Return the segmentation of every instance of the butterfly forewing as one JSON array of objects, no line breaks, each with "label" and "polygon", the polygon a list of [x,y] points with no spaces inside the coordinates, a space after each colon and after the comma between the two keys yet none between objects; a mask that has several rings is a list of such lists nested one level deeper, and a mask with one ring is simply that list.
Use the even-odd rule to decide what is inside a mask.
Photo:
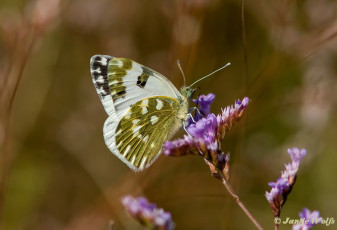
[{"label": "butterfly forewing", "polygon": [[122,118],[117,127],[115,136],[117,145],[117,149],[130,166],[134,166],[137,171],[147,167],[157,158],[160,153],[163,144],[172,131],[177,131],[171,129],[175,127],[175,124],[181,121],[176,119],[177,112],[179,109],[179,102],[173,98],[161,96],[157,96],[155,97],[150,97],[142,100],[133,105],[123,118]]},{"label": "butterfly forewing", "polygon": [[112,57],[105,55],[96,55],[91,58],[90,63],[90,69],[92,77],[93,82],[95,86],[97,93],[99,96],[106,112],[110,114],[115,111],[112,99],[110,93],[109,85],[108,72],[108,65],[109,61]]},{"label": "butterfly forewing", "polygon": [[166,96],[176,98],[181,95],[170,82],[162,75],[146,67],[126,58],[111,58],[108,63],[108,79],[111,96],[118,116],[123,115],[128,109],[131,106],[142,98],[147,98],[153,96]]}]

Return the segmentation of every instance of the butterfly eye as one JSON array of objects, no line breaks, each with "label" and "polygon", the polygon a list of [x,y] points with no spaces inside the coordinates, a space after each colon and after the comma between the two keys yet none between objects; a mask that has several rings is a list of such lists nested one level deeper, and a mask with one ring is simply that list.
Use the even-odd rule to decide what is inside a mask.
[{"label": "butterfly eye", "polygon": [[195,91],[196,90],[189,87],[186,87],[182,90],[185,91],[186,95],[187,98],[190,99],[193,97]]}]

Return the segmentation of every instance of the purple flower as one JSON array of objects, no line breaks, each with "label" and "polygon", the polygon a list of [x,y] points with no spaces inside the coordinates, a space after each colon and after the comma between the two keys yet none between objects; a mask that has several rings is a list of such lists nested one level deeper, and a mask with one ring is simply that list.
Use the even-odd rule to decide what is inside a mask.
[{"label": "purple flower", "polygon": [[288,164],[285,165],[286,169],[287,170],[283,171],[281,177],[288,180],[290,184],[296,183],[295,182],[297,173],[300,162],[302,159],[307,153],[308,152],[304,149],[299,150],[298,148],[291,148],[293,149],[288,149],[288,153],[291,157],[292,158],[292,162]]},{"label": "purple flower", "polygon": [[303,157],[307,154],[307,151],[304,149],[299,150],[298,148],[290,148],[292,149],[288,149],[288,152],[292,159],[292,161],[297,162],[301,161]]},{"label": "purple flower", "polygon": [[190,112],[195,111],[195,113],[193,117],[189,117],[187,124],[188,124],[187,127],[192,124],[194,124],[201,119],[208,116],[210,112],[210,108],[212,103],[215,99],[215,95],[211,93],[207,94],[209,95],[201,95],[197,98],[199,99],[193,99],[192,101],[197,104],[196,105],[197,110],[193,109],[189,109],[192,111]]},{"label": "purple flower", "polygon": [[222,109],[222,113],[217,116],[218,127],[219,127],[218,133],[219,139],[223,139],[226,134],[234,124],[240,120],[248,105],[250,101],[248,97],[245,97],[242,101],[238,100],[237,100],[233,106],[227,106],[226,108]]},{"label": "purple flower", "polygon": [[149,203],[147,199],[143,197],[134,198],[130,196],[126,196],[122,198],[122,203],[125,208],[129,214],[143,225],[150,228],[166,230],[172,230],[176,227],[172,220],[170,212],[165,212],[163,209],[159,208],[153,203]]},{"label": "purple flower", "polygon": [[319,211],[316,211],[310,212],[310,210],[306,208],[304,208],[299,214],[300,217],[302,221],[300,224],[297,224],[293,225],[292,230],[307,230],[311,229],[314,225],[321,223],[322,219],[322,217],[320,217]]},{"label": "purple flower", "polygon": [[210,114],[205,118],[203,118],[198,121],[194,124],[192,124],[189,126],[187,128],[188,133],[194,137],[199,139],[199,138],[204,140],[208,143],[210,143],[214,140],[216,136],[217,120],[216,116],[214,114]]},{"label": "purple flower", "polygon": [[199,109],[200,115],[198,112],[194,118],[196,121],[202,118],[203,117],[205,117],[210,114],[210,109],[211,105],[215,99],[215,95],[211,93],[207,94],[209,95],[201,95],[197,98],[199,99],[193,99],[193,102],[199,105]]},{"label": "purple flower", "polygon": [[272,209],[273,213],[275,217],[280,217],[280,212],[282,207],[286,201],[288,195],[291,191],[295,183],[297,175],[298,168],[301,160],[306,154],[306,150],[304,149],[299,150],[298,148],[292,148],[287,150],[292,159],[291,163],[285,165],[286,170],[281,173],[281,177],[275,182],[270,182],[269,185],[271,187],[271,191],[266,193],[265,195]]},{"label": "purple flower", "polygon": [[192,136],[185,135],[183,139],[179,139],[172,141],[166,141],[164,144],[163,149],[163,153],[167,156],[180,156],[194,154],[198,154],[197,144],[197,140],[192,137]]},{"label": "purple flower", "polygon": [[208,94],[207,96],[201,95],[200,106],[207,116],[198,120],[194,124],[190,124],[187,128],[189,135],[185,135],[183,138],[172,141],[168,141],[164,144],[163,151],[166,156],[181,156],[193,154],[202,156],[210,167],[213,176],[218,178],[217,171],[218,170],[222,171],[225,175],[229,172],[228,165],[229,155],[222,152],[220,148],[222,139],[235,123],[240,120],[249,102],[249,98],[244,98],[243,101],[237,100],[233,106],[229,106],[222,110],[222,113],[216,116],[214,113],[209,114],[210,105],[215,97],[213,94]]}]

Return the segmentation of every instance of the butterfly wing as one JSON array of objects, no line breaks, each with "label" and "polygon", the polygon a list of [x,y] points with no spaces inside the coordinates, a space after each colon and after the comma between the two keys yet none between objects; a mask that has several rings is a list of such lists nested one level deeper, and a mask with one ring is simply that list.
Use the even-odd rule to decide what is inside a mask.
[{"label": "butterfly wing", "polygon": [[107,119],[104,128],[104,135],[105,141],[110,150],[132,169],[135,171],[140,171],[150,166],[160,153],[164,142],[170,135],[176,132],[181,125],[181,120],[176,117],[180,107],[179,102],[173,98],[162,96],[154,96],[139,101],[131,107],[120,121],[117,126],[111,123],[111,119]]},{"label": "butterfly wing", "polygon": [[105,55],[96,55],[91,58],[90,64],[92,77],[96,90],[109,117],[105,122],[103,129],[105,143],[111,151],[132,169],[136,171],[140,171],[152,164],[155,159],[159,156],[163,142],[181,126],[181,119],[185,117],[187,109],[181,107],[182,96],[172,83],[162,75],[152,70],[129,59],[123,58],[115,58]]},{"label": "butterfly wing", "polygon": [[90,63],[90,69],[92,77],[93,82],[95,86],[97,92],[107,114],[111,114],[111,113],[115,112],[115,107],[114,107],[112,98],[110,94],[109,84],[108,73],[108,63],[111,59],[112,57],[105,55],[96,55],[91,58]]},{"label": "butterfly wing", "polygon": [[174,98],[182,97],[180,93],[170,81],[162,75],[155,71],[129,59],[125,58],[116,58],[105,55],[96,55],[91,58],[91,73],[96,90],[101,99],[103,105],[106,111],[109,115],[114,111],[116,112],[117,116],[121,118],[128,109],[139,100],[153,96],[166,96]]}]

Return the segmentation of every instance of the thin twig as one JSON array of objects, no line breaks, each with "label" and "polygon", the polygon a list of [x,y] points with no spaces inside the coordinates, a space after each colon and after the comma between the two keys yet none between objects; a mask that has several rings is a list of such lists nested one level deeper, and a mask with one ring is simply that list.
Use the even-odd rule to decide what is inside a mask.
[{"label": "thin twig", "polygon": [[108,230],[114,230],[115,228],[114,222],[115,221],[111,220],[110,219],[109,224]]},{"label": "thin twig", "polygon": [[238,196],[235,193],[229,182],[230,181],[227,181],[225,176],[221,171],[217,169],[217,171],[220,176],[222,180],[223,185],[225,186],[227,190],[234,199],[239,206],[253,223],[259,230],[263,230],[263,228],[261,226],[249,211],[245,206],[240,200]]}]

